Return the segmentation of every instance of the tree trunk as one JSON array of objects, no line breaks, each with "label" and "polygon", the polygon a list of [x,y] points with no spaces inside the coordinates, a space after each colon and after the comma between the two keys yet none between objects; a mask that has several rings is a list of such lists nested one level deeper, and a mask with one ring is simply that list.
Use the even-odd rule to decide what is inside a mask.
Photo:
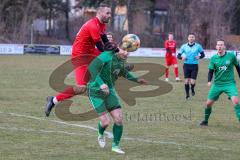
[{"label": "tree trunk", "polygon": [[66,39],[69,40],[70,40],[69,31],[69,0],[66,0],[66,4],[65,17],[66,21],[65,22],[66,36]]},{"label": "tree trunk", "polygon": [[151,4],[149,5],[151,5],[149,9],[150,9],[150,31],[151,33],[150,34],[154,33],[153,32],[153,26],[155,15],[155,8],[156,0],[151,0]]},{"label": "tree trunk", "polygon": [[134,0],[128,0],[127,10],[128,24],[128,31],[129,33],[133,33],[134,31],[133,25],[134,21],[134,17],[133,19],[135,13],[135,9],[134,9],[136,6],[136,1]]},{"label": "tree trunk", "polygon": [[29,16],[30,12],[29,12],[31,8],[32,4],[32,0],[28,0],[26,8],[23,10],[23,16],[22,21],[20,27],[20,32],[19,39],[21,43],[26,43],[27,41],[27,37],[26,39],[27,35],[27,32],[29,32],[28,27],[29,29],[28,25],[29,25],[28,21],[29,23],[29,18],[28,20]]}]

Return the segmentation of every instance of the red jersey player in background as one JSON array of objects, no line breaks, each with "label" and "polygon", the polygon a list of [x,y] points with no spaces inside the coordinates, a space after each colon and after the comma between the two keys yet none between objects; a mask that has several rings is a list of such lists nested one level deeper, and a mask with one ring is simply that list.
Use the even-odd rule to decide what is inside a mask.
[{"label": "red jersey player in background", "polygon": [[68,99],[76,95],[83,94],[86,90],[86,86],[90,78],[90,74],[88,72],[88,66],[94,58],[98,56],[102,52],[104,51],[104,44],[108,42],[106,34],[105,35],[106,25],[110,20],[111,16],[111,8],[105,4],[100,4],[99,8],[98,6],[96,17],[89,20],[81,27],[77,35],[73,44],[72,53],[71,59],[74,66],[76,85],[68,88],[64,91],[55,96],[56,97],[51,96],[47,98],[47,103],[45,109],[45,113],[48,117],[52,109],[58,102]]},{"label": "red jersey player in background", "polygon": [[172,64],[174,68],[174,71],[177,83],[178,82],[182,81],[181,80],[179,77],[178,72],[178,64],[176,56],[176,41],[174,39],[173,33],[169,33],[168,36],[168,40],[165,41],[166,56],[165,57],[166,61],[165,78],[166,81],[169,81],[168,76],[169,78],[169,68]]}]

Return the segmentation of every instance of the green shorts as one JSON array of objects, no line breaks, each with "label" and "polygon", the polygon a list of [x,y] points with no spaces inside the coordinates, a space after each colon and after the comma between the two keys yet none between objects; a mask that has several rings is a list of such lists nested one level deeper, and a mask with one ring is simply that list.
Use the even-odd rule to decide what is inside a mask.
[{"label": "green shorts", "polygon": [[214,85],[214,84],[212,85],[210,90],[208,94],[208,99],[210,100],[214,100],[214,101],[218,100],[219,96],[223,93],[225,93],[229,96],[227,97],[238,96],[238,92],[237,87],[235,83],[231,83],[233,84],[222,85],[224,86]]},{"label": "green shorts", "polygon": [[115,109],[120,108],[121,108],[121,106],[118,95],[117,94],[115,89],[113,88],[108,89],[110,90],[110,91],[109,95],[105,95],[105,93],[100,90],[95,90],[90,88],[89,90],[88,88],[88,96],[94,110],[100,115],[105,112],[110,112]]}]

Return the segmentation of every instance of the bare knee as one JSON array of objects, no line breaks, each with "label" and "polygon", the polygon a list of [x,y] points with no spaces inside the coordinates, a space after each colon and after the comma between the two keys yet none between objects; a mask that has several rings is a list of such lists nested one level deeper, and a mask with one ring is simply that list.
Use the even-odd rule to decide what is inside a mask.
[{"label": "bare knee", "polygon": [[109,126],[111,122],[109,118],[105,118],[107,119],[101,120],[101,125],[104,127],[108,127]]},{"label": "bare knee", "polygon": [[231,97],[232,101],[232,102],[234,105],[238,105],[239,104],[239,100],[238,97],[235,96]]},{"label": "bare knee", "polygon": [[207,100],[206,105],[208,107],[212,107],[212,105],[213,105],[215,101],[211,100]]},{"label": "bare knee", "polygon": [[185,79],[185,84],[190,84],[190,79],[186,78],[188,79]]},{"label": "bare knee", "polygon": [[81,86],[77,85],[78,86],[74,86],[73,89],[76,95],[83,94],[85,91],[86,93],[86,86],[84,85]]},{"label": "bare knee", "polygon": [[191,84],[195,84],[195,81],[197,80],[191,79],[190,82]]},{"label": "bare knee", "polygon": [[123,123],[123,118],[121,114],[120,114],[117,116],[113,117],[114,122],[117,124],[122,125]]}]

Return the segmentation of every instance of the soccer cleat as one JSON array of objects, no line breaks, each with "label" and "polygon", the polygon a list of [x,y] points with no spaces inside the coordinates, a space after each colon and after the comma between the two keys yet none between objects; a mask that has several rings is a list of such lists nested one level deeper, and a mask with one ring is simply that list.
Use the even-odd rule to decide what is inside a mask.
[{"label": "soccer cleat", "polygon": [[170,80],[167,78],[165,78],[165,81],[168,82]]},{"label": "soccer cleat", "polygon": [[112,146],[112,151],[120,154],[124,154],[126,153],[122,150],[121,149],[119,146],[114,146],[113,148]]},{"label": "soccer cleat", "polygon": [[103,135],[99,135],[98,138],[98,142],[100,147],[103,148],[105,147],[106,143],[105,136]]},{"label": "soccer cleat", "polygon": [[200,126],[208,126],[208,121],[203,120],[200,124]]},{"label": "soccer cleat", "polygon": [[53,98],[55,98],[53,96],[49,96],[48,98],[47,96],[47,103],[45,109],[45,114],[47,118],[49,116],[51,111],[55,105],[53,102]]},{"label": "soccer cleat", "polygon": [[182,80],[178,77],[176,77],[176,82],[182,82]]},{"label": "soccer cleat", "polygon": [[189,100],[190,98],[190,96],[188,94],[186,97],[186,100]]}]

